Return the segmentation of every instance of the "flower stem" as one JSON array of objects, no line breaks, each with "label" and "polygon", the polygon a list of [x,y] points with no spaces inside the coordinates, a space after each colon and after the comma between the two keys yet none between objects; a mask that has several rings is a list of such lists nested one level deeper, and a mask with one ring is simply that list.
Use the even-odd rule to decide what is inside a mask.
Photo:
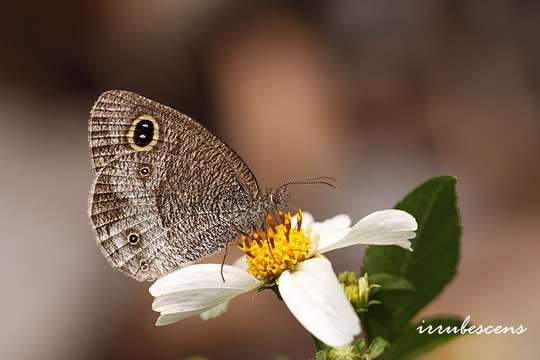
[{"label": "flower stem", "polygon": [[363,314],[358,314],[360,321],[361,328],[362,330],[362,334],[364,334],[365,347],[366,349],[369,347],[370,343],[370,338],[369,340],[367,329],[365,325],[365,315]]},{"label": "flower stem", "polygon": [[313,341],[316,352],[319,351],[324,350],[326,347],[326,345],[316,337],[315,336],[311,334],[312,341]]},{"label": "flower stem", "polygon": [[270,286],[268,288],[272,290],[275,294],[277,298],[281,301],[283,301],[283,299],[279,291],[278,285],[274,283]]}]

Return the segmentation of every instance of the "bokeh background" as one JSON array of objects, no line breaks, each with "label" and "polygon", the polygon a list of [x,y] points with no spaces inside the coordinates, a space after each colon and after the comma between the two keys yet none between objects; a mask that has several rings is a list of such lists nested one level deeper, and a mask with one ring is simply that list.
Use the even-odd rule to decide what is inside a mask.
[{"label": "bokeh background", "polygon": [[[109,267],[97,249],[86,215],[88,193],[92,180],[87,147],[87,116],[92,103],[103,90],[130,89],[190,114],[235,148],[251,166],[260,183],[271,187],[291,178],[332,174],[340,180],[339,192],[311,186],[294,188],[294,204],[312,212],[319,220],[344,211],[356,219],[374,210],[388,208],[421,181],[438,174],[457,175],[464,233],[459,273],[449,287],[424,312],[468,314],[479,324],[525,325],[529,329],[524,335],[472,336],[455,341],[425,358],[430,359],[540,359],[539,339],[540,249],[540,4],[536,1],[372,1],[231,1],[53,0],[3,3],[0,37],[0,230],[1,236],[0,359],[178,359],[191,355],[204,355],[213,359],[273,359],[277,354],[301,360],[313,355],[310,338],[283,305],[270,293],[234,299],[227,314],[209,323],[195,318],[168,327],[156,328],[147,284],[136,283]],[[363,247],[331,254],[336,271],[359,269]]]}]

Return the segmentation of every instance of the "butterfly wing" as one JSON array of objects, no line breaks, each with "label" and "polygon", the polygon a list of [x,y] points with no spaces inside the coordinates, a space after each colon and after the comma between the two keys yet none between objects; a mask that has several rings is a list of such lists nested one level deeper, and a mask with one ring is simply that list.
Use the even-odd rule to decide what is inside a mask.
[{"label": "butterfly wing", "polygon": [[235,236],[236,224],[257,197],[259,190],[256,180],[249,168],[237,154],[198,123],[175,110],[130,92],[114,90],[102,94],[92,108],[89,125],[90,157],[96,176],[90,198],[90,217],[96,233],[99,248],[114,267],[139,280],[152,280],[174,270],[183,264],[194,261],[221,249]]}]

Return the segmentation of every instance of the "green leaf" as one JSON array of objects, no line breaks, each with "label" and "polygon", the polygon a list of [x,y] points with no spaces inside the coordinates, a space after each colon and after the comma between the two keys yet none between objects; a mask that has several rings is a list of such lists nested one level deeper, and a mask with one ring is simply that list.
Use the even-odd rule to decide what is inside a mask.
[{"label": "green leaf", "polygon": [[369,279],[370,283],[379,285],[382,287],[377,291],[385,290],[408,291],[414,291],[415,289],[413,285],[406,279],[402,277],[391,274],[385,273],[376,273],[378,274],[369,275]]},{"label": "green leaf", "polygon": [[[401,333],[385,354],[384,360],[411,360],[419,358],[423,354],[430,351],[443,344],[461,335],[461,333],[455,334],[456,333],[447,334],[449,333],[440,334],[437,332],[432,334],[428,334],[429,326],[431,325],[434,330],[441,325],[443,329],[449,327],[456,328],[461,330],[463,322],[462,318],[454,317],[434,317],[408,327]],[[417,328],[421,325],[424,331],[421,335]]]},{"label": "green leaf", "polygon": [[406,211],[415,217],[419,226],[416,238],[412,240],[413,252],[394,246],[369,246],[364,257],[363,271],[373,275],[381,273],[405,279],[415,288],[415,292],[407,291],[400,292],[380,290],[373,297],[384,302],[366,313],[364,325],[369,339],[380,336],[393,342],[397,335],[414,316],[421,309],[440,293],[455,274],[459,256],[459,247],[460,229],[455,190],[456,178],[448,176],[439,176],[431,179],[419,186],[394,207]]},{"label": "green leaf", "polygon": [[390,345],[388,342],[380,337],[376,337],[370,344],[366,352],[365,351],[365,355],[369,355],[368,359],[374,359],[380,356]]}]

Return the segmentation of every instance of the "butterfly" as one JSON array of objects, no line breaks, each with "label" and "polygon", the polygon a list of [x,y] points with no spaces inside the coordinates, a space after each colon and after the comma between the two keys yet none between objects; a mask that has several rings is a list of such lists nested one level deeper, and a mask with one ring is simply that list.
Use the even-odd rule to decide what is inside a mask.
[{"label": "butterfly", "polygon": [[261,189],[251,170],[235,151],[193,119],[171,108],[129,91],[111,90],[102,94],[91,108],[89,122],[89,146],[91,163],[95,176],[89,199],[89,215],[97,240],[98,247],[113,267],[139,281],[154,280],[189,263],[194,262],[223,249],[243,234],[248,234],[262,224],[267,215],[286,209],[289,199],[287,185],[295,183],[311,183],[315,178],[300,182],[288,182],[274,189]]}]

